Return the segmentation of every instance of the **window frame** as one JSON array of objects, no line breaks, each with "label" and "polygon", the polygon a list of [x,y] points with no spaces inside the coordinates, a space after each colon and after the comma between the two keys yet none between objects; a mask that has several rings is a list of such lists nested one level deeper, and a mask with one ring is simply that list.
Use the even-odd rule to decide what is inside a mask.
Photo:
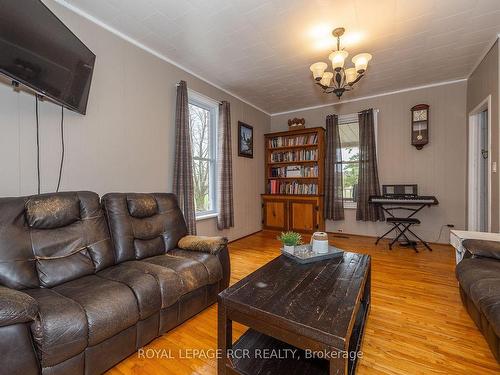
[{"label": "window frame", "polygon": [[[206,110],[210,112],[209,137],[208,144],[209,154],[208,158],[195,157],[192,153],[192,161],[196,160],[207,161],[209,164],[209,201],[210,199],[212,209],[205,211],[195,211],[196,221],[217,217],[218,211],[218,206],[216,189],[217,169],[217,135],[219,111],[219,102],[195,91],[188,89],[188,110],[190,104]],[[190,135],[192,130],[190,125]]]},{"label": "window frame", "polygon": [[[351,113],[353,114],[338,115],[338,126],[340,126],[351,123],[357,122],[359,127],[359,120],[358,113]],[[374,124],[375,138],[376,152],[377,164],[378,162],[378,114],[379,110],[374,108]],[[357,202],[346,200],[343,197],[343,202],[344,208],[349,209],[357,209]],[[355,163],[349,161],[345,162],[342,159],[342,168],[344,164]],[[343,173],[341,177],[344,177]],[[342,140],[341,143],[342,146]],[[358,142],[359,144],[359,139]]]}]

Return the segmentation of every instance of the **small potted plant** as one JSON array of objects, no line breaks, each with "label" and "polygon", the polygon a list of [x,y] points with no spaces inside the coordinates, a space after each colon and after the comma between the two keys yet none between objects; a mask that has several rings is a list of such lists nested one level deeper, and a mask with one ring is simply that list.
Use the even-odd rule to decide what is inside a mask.
[{"label": "small potted plant", "polygon": [[276,237],[283,245],[283,250],[291,254],[294,254],[294,247],[302,244],[302,238],[300,234],[296,232],[290,231],[288,232],[282,232],[280,236]]}]

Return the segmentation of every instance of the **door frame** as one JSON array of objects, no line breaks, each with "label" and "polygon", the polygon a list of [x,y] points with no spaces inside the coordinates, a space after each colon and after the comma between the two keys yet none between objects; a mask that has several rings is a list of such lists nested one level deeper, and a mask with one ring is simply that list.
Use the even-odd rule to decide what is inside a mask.
[{"label": "door frame", "polygon": [[468,147],[468,197],[467,206],[468,210],[467,227],[469,231],[479,231],[480,222],[478,217],[479,205],[478,193],[479,187],[479,180],[478,176],[480,156],[479,149],[479,137],[480,135],[479,120],[480,113],[487,109],[488,113],[487,119],[488,133],[488,198],[488,231],[491,232],[492,207],[491,206],[492,168],[492,160],[491,147],[492,143],[491,128],[491,95],[488,95],[485,99],[476,106],[473,110],[469,112],[468,119],[469,128]]}]

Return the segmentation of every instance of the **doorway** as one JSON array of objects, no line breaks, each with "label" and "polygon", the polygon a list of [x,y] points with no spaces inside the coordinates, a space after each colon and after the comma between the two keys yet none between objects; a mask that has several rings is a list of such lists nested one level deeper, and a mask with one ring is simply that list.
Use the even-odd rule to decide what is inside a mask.
[{"label": "doorway", "polygon": [[491,145],[491,117],[490,113],[491,99],[489,95],[485,100],[478,105],[469,115],[469,141],[468,182],[468,230],[486,232],[491,231],[491,157],[490,153]]}]

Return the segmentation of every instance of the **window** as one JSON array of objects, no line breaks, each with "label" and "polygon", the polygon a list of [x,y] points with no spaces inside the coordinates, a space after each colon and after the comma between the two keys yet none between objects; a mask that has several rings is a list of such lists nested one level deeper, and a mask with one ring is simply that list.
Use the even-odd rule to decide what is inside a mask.
[{"label": "window", "polygon": [[355,207],[359,171],[359,127],[357,114],[351,115],[339,116],[339,127],[342,157],[343,187],[343,196],[345,207]]},{"label": "window", "polygon": [[216,211],[216,139],[218,112],[218,102],[190,90],[188,94],[190,127],[192,143],[193,169],[194,195],[196,214],[197,219],[215,215]]},{"label": "window", "polygon": [[[347,208],[356,208],[358,179],[359,175],[359,132],[358,113],[339,116],[339,127],[342,157],[343,185],[343,192],[344,206]],[[375,142],[377,143],[378,110],[374,109]]]}]

